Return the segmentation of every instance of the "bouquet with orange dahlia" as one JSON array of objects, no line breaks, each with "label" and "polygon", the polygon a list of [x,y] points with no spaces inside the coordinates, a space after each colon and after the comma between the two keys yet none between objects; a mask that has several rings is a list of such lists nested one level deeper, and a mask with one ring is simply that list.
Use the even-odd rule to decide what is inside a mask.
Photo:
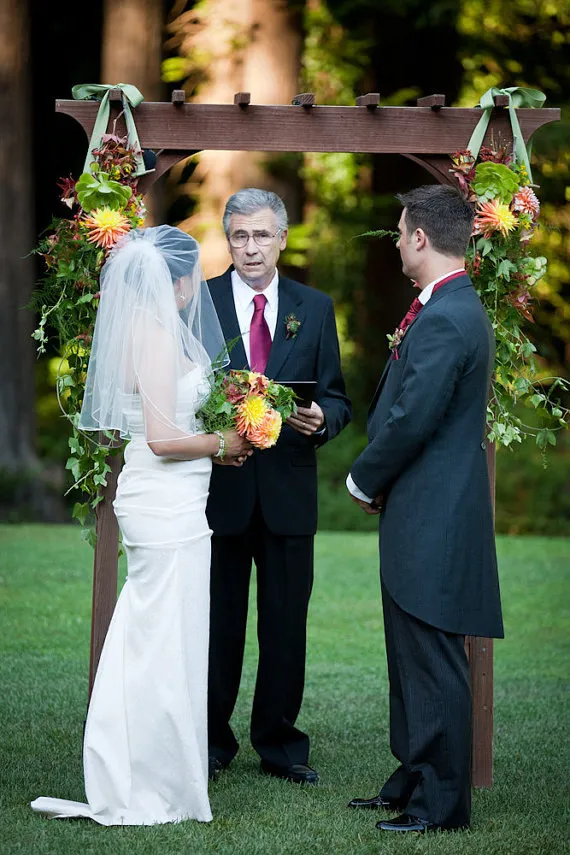
[{"label": "bouquet with orange dahlia", "polygon": [[295,394],[292,390],[273,381],[262,374],[247,370],[232,370],[226,374],[216,373],[212,379],[210,394],[197,413],[207,433],[235,429],[242,436],[249,440],[255,448],[264,449],[274,446],[279,438],[283,422],[296,411]]}]

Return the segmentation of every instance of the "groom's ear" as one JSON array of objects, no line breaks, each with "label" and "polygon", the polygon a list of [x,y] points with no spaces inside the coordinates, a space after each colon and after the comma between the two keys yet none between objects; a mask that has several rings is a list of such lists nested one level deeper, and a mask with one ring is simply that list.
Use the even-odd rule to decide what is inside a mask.
[{"label": "groom's ear", "polygon": [[429,243],[427,236],[423,229],[417,227],[414,232],[414,236],[415,248],[418,250],[424,249]]}]

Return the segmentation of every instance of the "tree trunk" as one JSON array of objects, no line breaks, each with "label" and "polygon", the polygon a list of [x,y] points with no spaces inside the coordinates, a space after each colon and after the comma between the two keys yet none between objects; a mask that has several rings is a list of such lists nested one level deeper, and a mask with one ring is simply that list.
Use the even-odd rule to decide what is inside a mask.
[{"label": "tree trunk", "polygon": [[[189,54],[197,47],[208,57],[205,82],[200,87],[194,101],[201,103],[233,103],[234,93],[241,91],[251,92],[252,104],[289,104],[296,91],[300,63],[301,35],[299,18],[288,10],[286,0],[209,0],[198,27],[191,21],[181,45],[182,53]],[[222,213],[228,197],[241,188],[252,186],[273,190],[283,197],[291,217],[300,216],[300,182],[284,181],[266,171],[268,156],[260,153],[211,151],[202,153],[192,179],[192,189],[198,193],[199,201],[196,211],[179,225],[200,240],[202,263],[208,276],[218,275],[229,263],[226,242],[221,226]]]},{"label": "tree trunk", "polygon": [[[101,77],[104,84],[131,83],[140,90],[146,101],[162,100],[161,65],[163,25],[163,0],[105,0],[102,45],[102,60]],[[153,225],[162,221],[163,206],[160,187],[155,187],[145,199],[148,212],[145,225]]]},{"label": "tree trunk", "polygon": [[33,288],[34,266],[28,255],[33,245],[33,213],[29,116],[30,100],[28,73],[29,48],[28,3],[23,0],[0,0],[0,315],[0,487],[2,495],[0,518],[16,518],[33,514],[33,506],[39,496],[31,481],[36,461],[34,446],[35,425],[34,414],[34,345],[30,337],[33,327],[31,312],[25,310]]}]

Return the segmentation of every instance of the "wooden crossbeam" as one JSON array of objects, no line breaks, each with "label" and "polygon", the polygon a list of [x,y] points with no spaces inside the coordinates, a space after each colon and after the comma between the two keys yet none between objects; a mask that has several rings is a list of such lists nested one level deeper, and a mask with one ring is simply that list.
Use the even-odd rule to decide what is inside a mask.
[{"label": "wooden crossbeam", "polygon": [[416,104],[417,107],[428,107],[434,110],[439,110],[440,108],[445,106],[446,98],[445,94],[431,94],[433,95],[424,96],[417,99]]},{"label": "wooden crossbeam", "polygon": [[292,106],[301,106],[307,108],[313,107],[315,104],[315,97],[314,93],[302,93],[295,96],[292,100]]},{"label": "wooden crossbeam", "polygon": [[172,104],[177,105],[185,104],[186,96],[185,90],[173,90],[171,96],[171,100]]},{"label": "wooden crossbeam", "polygon": [[[141,147],[156,150],[179,150],[183,151],[218,150],[320,152],[327,151],[439,155],[451,154],[465,146],[481,116],[481,109],[443,107],[438,110],[419,110],[415,107],[387,107],[363,110],[359,107],[318,106],[307,100],[296,106],[249,105],[246,110],[235,110],[235,105],[183,104],[144,102],[134,111]],[[57,100],[56,110],[71,116],[81,124],[90,138],[99,106],[96,102]],[[561,117],[557,108],[517,109],[523,137],[526,142],[538,128]],[[495,138],[511,139],[512,135],[507,111],[501,110],[495,114],[487,132],[488,141],[492,130]],[[295,99],[313,99],[312,93],[304,93]]]},{"label": "wooden crossbeam", "polygon": [[241,107],[245,107],[249,105],[251,100],[251,94],[248,92],[239,92],[234,95],[234,105],[238,105]]},{"label": "wooden crossbeam", "polygon": [[509,105],[509,97],[505,95],[494,95],[493,99],[495,107],[505,107]]},{"label": "wooden crossbeam", "polygon": [[366,107],[371,110],[375,109],[379,106],[380,102],[380,93],[367,93],[367,94],[356,97],[356,106],[361,107]]}]

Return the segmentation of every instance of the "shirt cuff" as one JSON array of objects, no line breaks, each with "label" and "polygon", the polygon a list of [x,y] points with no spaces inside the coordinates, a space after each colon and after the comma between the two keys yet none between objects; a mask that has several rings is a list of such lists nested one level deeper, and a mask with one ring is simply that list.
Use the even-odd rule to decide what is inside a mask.
[{"label": "shirt cuff", "polygon": [[358,488],[353,479],[350,473],[349,473],[346,480],[346,485],[349,492],[356,498],[369,504],[373,503],[373,499],[368,496],[362,491]]}]

